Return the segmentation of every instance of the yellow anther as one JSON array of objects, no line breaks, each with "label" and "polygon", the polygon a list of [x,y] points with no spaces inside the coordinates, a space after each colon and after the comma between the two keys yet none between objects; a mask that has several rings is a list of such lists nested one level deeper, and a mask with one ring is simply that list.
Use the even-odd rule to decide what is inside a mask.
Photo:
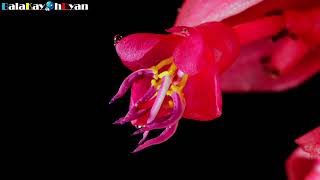
[{"label": "yellow anther", "polygon": [[165,71],[158,75],[159,78],[163,78],[165,76],[172,75],[167,71]]},{"label": "yellow anther", "polygon": [[151,82],[152,86],[157,87],[158,84],[156,80],[155,79],[151,80]]},{"label": "yellow anther", "polygon": [[154,74],[153,78],[157,80],[158,78],[158,68],[157,70],[155,66],[154,66],[150,68],[153,72]]},{"label": "yellow anther", "polygon": [[176,92],[180,91],[180,87],[176,86],[177,85],[172,85],[171,88],[172,91]]},{"label": "yellow anther", "polygon": [[170,75],[173,75],[177,69],[176,65],[174,64],[172,64],[169,69],[170,70],[168,70]]},{"label": "yellow anther", "polygon": [[184,75],[180,83],[179,84],[180,87],[183,88],[184,88],[187,82],[188,76],[189,75]]},{"label": "yellow anther", "polygon": [[174,104],[172,100],[171,99],[168,103],[170,108],[173,108]]},{"label": "yellow anther", "polygon": [[158,70],[167,65],[171,64],[173,61],[173,57],[171,57],[166,59],[165,59],[161,61],[158,65],[157,65],[154,67]]}]

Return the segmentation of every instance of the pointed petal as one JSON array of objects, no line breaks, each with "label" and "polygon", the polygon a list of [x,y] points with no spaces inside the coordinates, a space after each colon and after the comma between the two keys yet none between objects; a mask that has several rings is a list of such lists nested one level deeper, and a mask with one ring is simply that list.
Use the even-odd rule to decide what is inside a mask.
[{"label": "pointed petal", "polygon": [[175,35],[166,35],[146,33],[141,33],[137,34],[133,34],[125,37],[119,41],[116,45],[116,50],[120,58],[125,66],[134,71],[135,70],[144,68],[148,68],[156,64],[162,60],[171,56],[173,51],[175,47],[180,41],[182,37]]},{"label": "pointed petal", "polygon": [[186,102],[186,108],[183,117],[185,118],[204,121],[208,120],[212,120],[220,116],[222,112],[222,100],[220,88],[218,80],[217,71],[213,68],[207,68],[194,76],[190,76],[186,85],[184,89],[185,98]]},{"label": "pointed petal", "polygon": [[179,12],[176,22],[175,26],[195,26],[207,22],[216,21],[220,21],[226,18],[237,14],[245,10],[250,7],[262,2],[262,0],[186,0],[183,5]]},{"label": "pointed petal", "polygon": [[[175,27],[171,29],[169,29],[169,32],[173,32],[183,34],[187,34],[185,39],[177,46],[173,54],[174,60],[174,62],[180,70],[189,75],[193,75],[198,73],[202,69],[206,66],[206,64],[213,60],[210,51],[205,43],[205,41],[203,37],[200,32],[193,28],[183,27]],[[182,32],[179,32],[180,29],[182,29]]]},{"label": "pointed petal", "polygon": [[153,145],[159,144],[164,142],[168,140],[175,132],[177,128],[178,124],[176,124],[172,126],[167,128],[157,137],[149,140],[138,146],[133,152],[134,153],[142,150]]}]

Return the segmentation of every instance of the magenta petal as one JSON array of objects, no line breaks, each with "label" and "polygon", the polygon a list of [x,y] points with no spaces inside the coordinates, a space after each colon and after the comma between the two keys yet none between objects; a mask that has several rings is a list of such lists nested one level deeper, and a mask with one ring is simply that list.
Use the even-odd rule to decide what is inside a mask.
[{"label": "magenta petal", "polygon": [[167,128],[157,137],[149,140],[138,146],[133,152],[134,153],[142,150],[153,145],[159,144],[164,142],[168,140],[175,132],[177,128],[178,124],[176,124],[172,126]]},{"label": "magenta petal", "polygon": [[133,34],[125,37],[119,41],[116,45],[116,50],[120,58],[125,66],[134,71],[135,70],[144,68],[148,68],[156,64],[162,60],[171,56],[174,49],[178,42],[180,41],[181,37],[174,35],[166,35],[146,33],[141,33],[137,34]]},{"label": "magenta petal", "polygon": [[[202,69],[211,61],[213,61],[212,56],[209,49],[205,43],[205,41],[203,37],[200,32],[193,28],[190,28],[184,27],[182,32],[180,33],[185,34],[189,37],[187,37],[177,46],[173,54],[174,60],[174,62],[180,70],[189,75],[193,75],[196,74]],[[171,30],[168,31],[172,31],[172,28]],[[176,32],[179,33],[181,32]]]},{"label": "magenta petal", "polygon": [[198,25],[202,23],[214,21],[220,21],[226,18],[237,14],[263,1],[264,0],[186,0],[183,5],[179,12],[179,14],[176,20],[176,26],[194,26]]}]

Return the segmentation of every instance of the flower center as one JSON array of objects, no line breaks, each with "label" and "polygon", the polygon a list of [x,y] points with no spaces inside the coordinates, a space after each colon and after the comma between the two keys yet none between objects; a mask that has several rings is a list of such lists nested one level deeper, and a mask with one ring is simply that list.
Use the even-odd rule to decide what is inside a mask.
[{"label": "flower center", "polygon": [[[133,135],[143,133],[143,138],[139,141],[140,146],[135,151],[141,150],[149,146],[163,142],[173,135],[177,127],[178,123],[182,116],[185,108],[185,100],[183,90],[187,82],[188,75],[179,70],[173,61],[172,57],[162,60],[159,64],[158,64],[150,68],[137,70],[128,76],[121,85],[118,92],[112,99],[110,103],[123,96],[133,83],[140,79],[147,78],[152,78],[149,89],[144,94],[144,95],[137,100],[133,102],[126,116],[118,120],[113,124],[123,124],[129,122],[133,122],[139,129]],[[155,129],[165,129],[158,137],[149,140],[144,143],[150,130],[154,130]]]}]

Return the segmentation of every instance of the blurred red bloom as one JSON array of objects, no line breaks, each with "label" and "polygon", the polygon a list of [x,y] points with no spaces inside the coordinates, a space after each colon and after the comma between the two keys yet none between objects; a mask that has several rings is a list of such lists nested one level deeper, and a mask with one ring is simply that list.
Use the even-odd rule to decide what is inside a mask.
[{"label": "blurred red bloom", "polygon": [[222,76],[220,81],[222,90],[228,92],[278,91],[282,91],[297,86],[312,76],[320,71],[320,51],[319,47],[320,39],[320,1],[316,0],[210,0],[186,0],[177,18],[176,25],[183,25],[194,26],[202,23],[214,21],[220,21],[232,26],[239,36],[242,47],[240,55],[233,65]]},{"label": "blurred red bloom", "polygon": [[320,127],[317,127],[317,128],[300,137],[295,141],[302,149],[308,153],[309,153],[313,156],[320,158]]},{"label": "blurred red bloom", "polygon": [[319,180],[320,178],[320,158],[317,158],[304,151],[302,148],[297,148],[288,159],[286,163],[286,169],[288,180]]}]

